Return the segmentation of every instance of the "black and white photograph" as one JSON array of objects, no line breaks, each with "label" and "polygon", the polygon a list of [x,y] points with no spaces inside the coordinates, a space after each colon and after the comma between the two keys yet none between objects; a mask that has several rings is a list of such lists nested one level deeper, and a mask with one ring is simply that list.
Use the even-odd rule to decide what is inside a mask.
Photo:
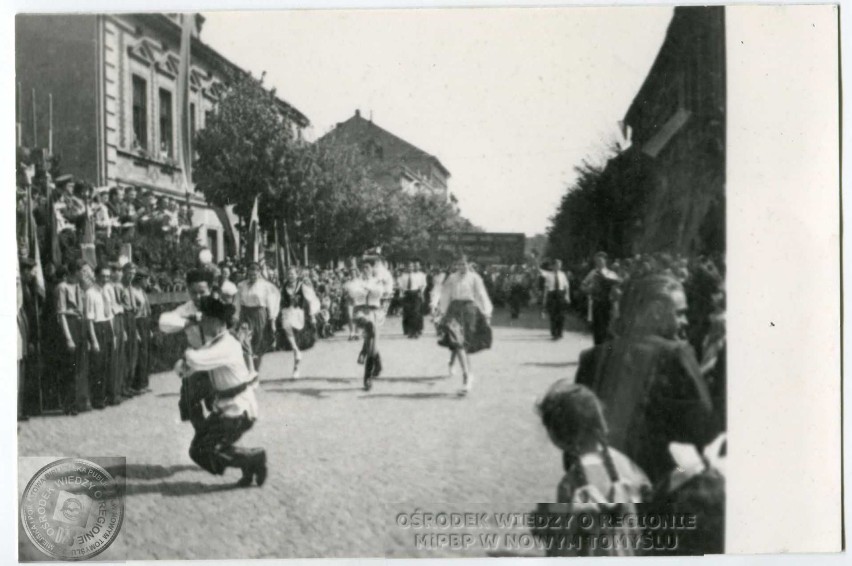
[{"label": "black and white photograph", "polygon": [[60,13],[19,13],[14,20],[17,329],[17,548],[19,561],[76,560],[689,556],[730,553],[726,540],[728,446],[747,442],[738,429],[729,435],[728,289],[746,276],[730,269],[729,134],[729,6],[588,7]]}]

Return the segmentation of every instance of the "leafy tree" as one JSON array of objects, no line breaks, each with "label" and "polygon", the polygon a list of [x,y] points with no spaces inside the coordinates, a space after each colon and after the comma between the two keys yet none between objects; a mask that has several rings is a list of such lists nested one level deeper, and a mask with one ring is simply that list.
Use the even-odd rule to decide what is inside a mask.
[{"label": "leafy tree", "polygon": [[290,169],[294,163],[297,143],[293,132],[292,121],[276,98],[275,90],[265,90],[262,81],[247,74],[241,74],[231,78],[220,96],[216,110],[196,136],[195,147],[198,156],[194,168],[195,181],[208,202],[216,206],[234,205],[234,212],[244,223],[248,223],[255,197],[278,197]]}]

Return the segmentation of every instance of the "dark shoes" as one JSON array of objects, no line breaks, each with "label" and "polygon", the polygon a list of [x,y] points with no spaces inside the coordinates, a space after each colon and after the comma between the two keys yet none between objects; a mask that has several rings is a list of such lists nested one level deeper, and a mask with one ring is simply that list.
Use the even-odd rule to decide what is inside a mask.
[{"label": "dark shoes", "polygon": [[253,479],[258,486],[262,486],[265,481],[267,475],[266,454],[263,449],[253,449],[250,454],[246,456],[245,461],[242,467],[243,476],[237,482],[237,487],[249,487]]},{"label": "dark shoes", "polygon": [[381,357],[378,353],[371,356],[367,356],[366,359],[364,375],[364,388],[366,391],[370,391],[372,387],[373,379],[377,377],[381,374],[382,368]]}]

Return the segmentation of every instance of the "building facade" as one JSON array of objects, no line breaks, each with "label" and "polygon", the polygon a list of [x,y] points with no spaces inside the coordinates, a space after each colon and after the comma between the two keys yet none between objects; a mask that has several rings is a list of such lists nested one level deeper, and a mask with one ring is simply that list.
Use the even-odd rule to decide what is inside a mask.
[{"label": "building facade", "polygon": [[647,77],[624,118],[632,145],[630,149],[611,161],[606,172],[617,180],[627,199],[635,198],[643,204],[633,208],[633,217],[625,220],[622,227],[623,242],[630,242],[634,252],[667,250],[684,253],[719,253],[725,250],[726,69],[725,60],[725,13],[723,7],[676,7],[664,41]]},{"label": "building facade", "polygon": [[[61,170],[99,186],[132,185],[147,188],[158,194],[184,199],[186,194],[178,159],[177,83],[181,31],[178,15],[152,14],[19,15],[16,20],[16,74],[20,92],[22,146],[48,147],[48,117],[52,110],[52,152],[60,156]],[[245,72],[200,40],[204,17],[195,15],[191,51],[190,92],[190,124],[193,133],[204,127],[228,76]],[[224,251],[223,226],[219,216],[198,193],[190,192],[193,226],[201,226],[200,238],[219,259]],[[309,123],[306,117],[282,100],[278,101],[293,118],[298,136]],[[237,220],[228,212],[229,222]],[[52,109],[48,105],[48,94],[52,100]]]},{"label": "building facade", "polygon": [[412,193],[424,191],[440,196],[450,202],[455,202],[448,186],[450,173],[437,158],[378,126],[369,119],[363,118],[358,109],[350,119],[336,125],[331,131],[320,138],[317,143],[327,143],[342,146],[354,146],[367,158],[371,178],[377,183],[390,188],[396,188]]}]

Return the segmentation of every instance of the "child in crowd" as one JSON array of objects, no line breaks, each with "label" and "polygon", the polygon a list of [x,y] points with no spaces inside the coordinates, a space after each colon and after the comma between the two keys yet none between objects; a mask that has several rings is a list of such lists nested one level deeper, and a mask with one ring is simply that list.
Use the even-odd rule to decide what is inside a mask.
[{"label": "child in crowd", "polygon": [[[635,505],[649,499],[651,491],[650,482],[642,470],[625,455],[606,444],[607,428],[599,401],[591,390],[566,379],[562,379],[553,384],[537,407],[544,426],[551,440],[562,452],[565,473],[557,489],[556,504],[541,504],[538,512],[578,516],[583,513],[596,517],[602,513],[618,514],[635,512]],[[597,522],[585,529],[573,521],[562,530],[542,529],[532,533],[546,541],[549,556],[593,556],[602,555],[621,556],[636,554],[632,548],[603,548],[595,543],[604,535],[639,535],[627,526],[614,527],[602,525]]]}]

